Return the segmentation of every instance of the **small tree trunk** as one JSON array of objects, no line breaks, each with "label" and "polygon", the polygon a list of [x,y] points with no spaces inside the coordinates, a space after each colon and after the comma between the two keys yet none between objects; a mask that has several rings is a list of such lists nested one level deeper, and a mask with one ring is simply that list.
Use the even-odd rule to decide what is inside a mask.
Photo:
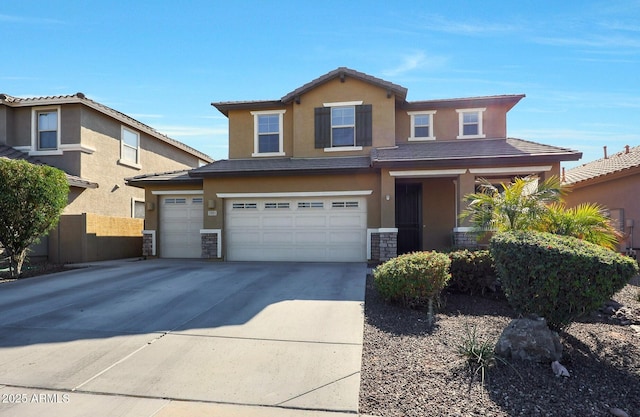
[{"label": "small tree trunk", "polygon": [[433,325],[434,320],[433,301],[433,297],[430,297],[428,301],[428,305],[427,318],[429,326],[432,327]]},{"label": "small tree trunk", "polygon": [[13,278],[18,278],[21,274],[24,261],[27,253],[27,249],[25,249],[20,252],[16,254],[9,251],[7,251],[9,256],[9,266],[10,276]]}]

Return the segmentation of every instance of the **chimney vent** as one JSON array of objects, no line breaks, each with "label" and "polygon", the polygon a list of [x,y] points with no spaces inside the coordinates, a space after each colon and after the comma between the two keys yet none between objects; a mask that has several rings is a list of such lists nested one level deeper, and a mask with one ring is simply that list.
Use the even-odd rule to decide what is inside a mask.
[{"label": "chimney vent", "polygon": [[625,145],[625,154],[628,154],[630,151],[630,147],[629,145]]},{"label": "chimney vent", "polygon": [[607,150],[607,146],[603,146],[604,154],[604,159],[608,159]]}]

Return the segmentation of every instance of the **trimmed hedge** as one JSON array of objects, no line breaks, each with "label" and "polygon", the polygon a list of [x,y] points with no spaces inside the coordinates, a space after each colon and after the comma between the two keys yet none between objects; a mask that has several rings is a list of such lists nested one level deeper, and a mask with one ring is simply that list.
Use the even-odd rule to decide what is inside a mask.
[{"label": "trimmed hedge", "polygon": [[634,275],[638,274],[638,264],[634,259],[626,257],[612,251],[576,238],[537,232],[506,232],[495,235],[491,240],[490,249],[505,295],[512,307],[519,313],[528,314],[532,313],[545,318],[551,329],[562,330],[579,317],[595,311],[614,294],[625,286]]},{"label": "trimmed hedge", "polygon": [[428,306],[434,297],[438,295],[445,286],[451,275],[449,269],[451,262],[446,254],[431,251],[429,252],[417,252],[401,255],[388,261],[377,267],[374,271],[374,283],[380,295],[386,300],[400,303],[405,306],[414,307],[421,307]]},{"label": "trimmed hedge", "polygon": [[489,250],[473,250],[463,249],[454,251],[447,253],[452,262],[450,268],[451,278],[447,285],[452,290],[471,294],[478,293],[483,293],[488,289],[496,291],[497,281],[494,263]]}]

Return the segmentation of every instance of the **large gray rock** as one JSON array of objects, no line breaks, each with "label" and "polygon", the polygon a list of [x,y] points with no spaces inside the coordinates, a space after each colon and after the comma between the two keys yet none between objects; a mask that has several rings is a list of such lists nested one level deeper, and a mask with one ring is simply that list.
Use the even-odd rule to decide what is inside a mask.
[{"label": "large gray rock", "polygon": [[560,361],[562,354],[562,346],[558,334],[550,330],[543,318],[524,318],[513,320],[503,331],[496,345],[495,350],[496,354],[504,357],[509,358],[540,362],[547,362]]}]

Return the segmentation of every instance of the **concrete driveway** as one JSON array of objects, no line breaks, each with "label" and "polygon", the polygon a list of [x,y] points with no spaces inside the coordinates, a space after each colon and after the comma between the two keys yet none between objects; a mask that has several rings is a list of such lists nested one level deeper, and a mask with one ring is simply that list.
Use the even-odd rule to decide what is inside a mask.
[{"label": "concrete driveway", "polygon": [[178,260],[120,261],[116,262],[0,285],[0,416],[173,416],[224,415],[289,416],[357,413],[362,347],[365,264],[258,263],[218,263]]}]

